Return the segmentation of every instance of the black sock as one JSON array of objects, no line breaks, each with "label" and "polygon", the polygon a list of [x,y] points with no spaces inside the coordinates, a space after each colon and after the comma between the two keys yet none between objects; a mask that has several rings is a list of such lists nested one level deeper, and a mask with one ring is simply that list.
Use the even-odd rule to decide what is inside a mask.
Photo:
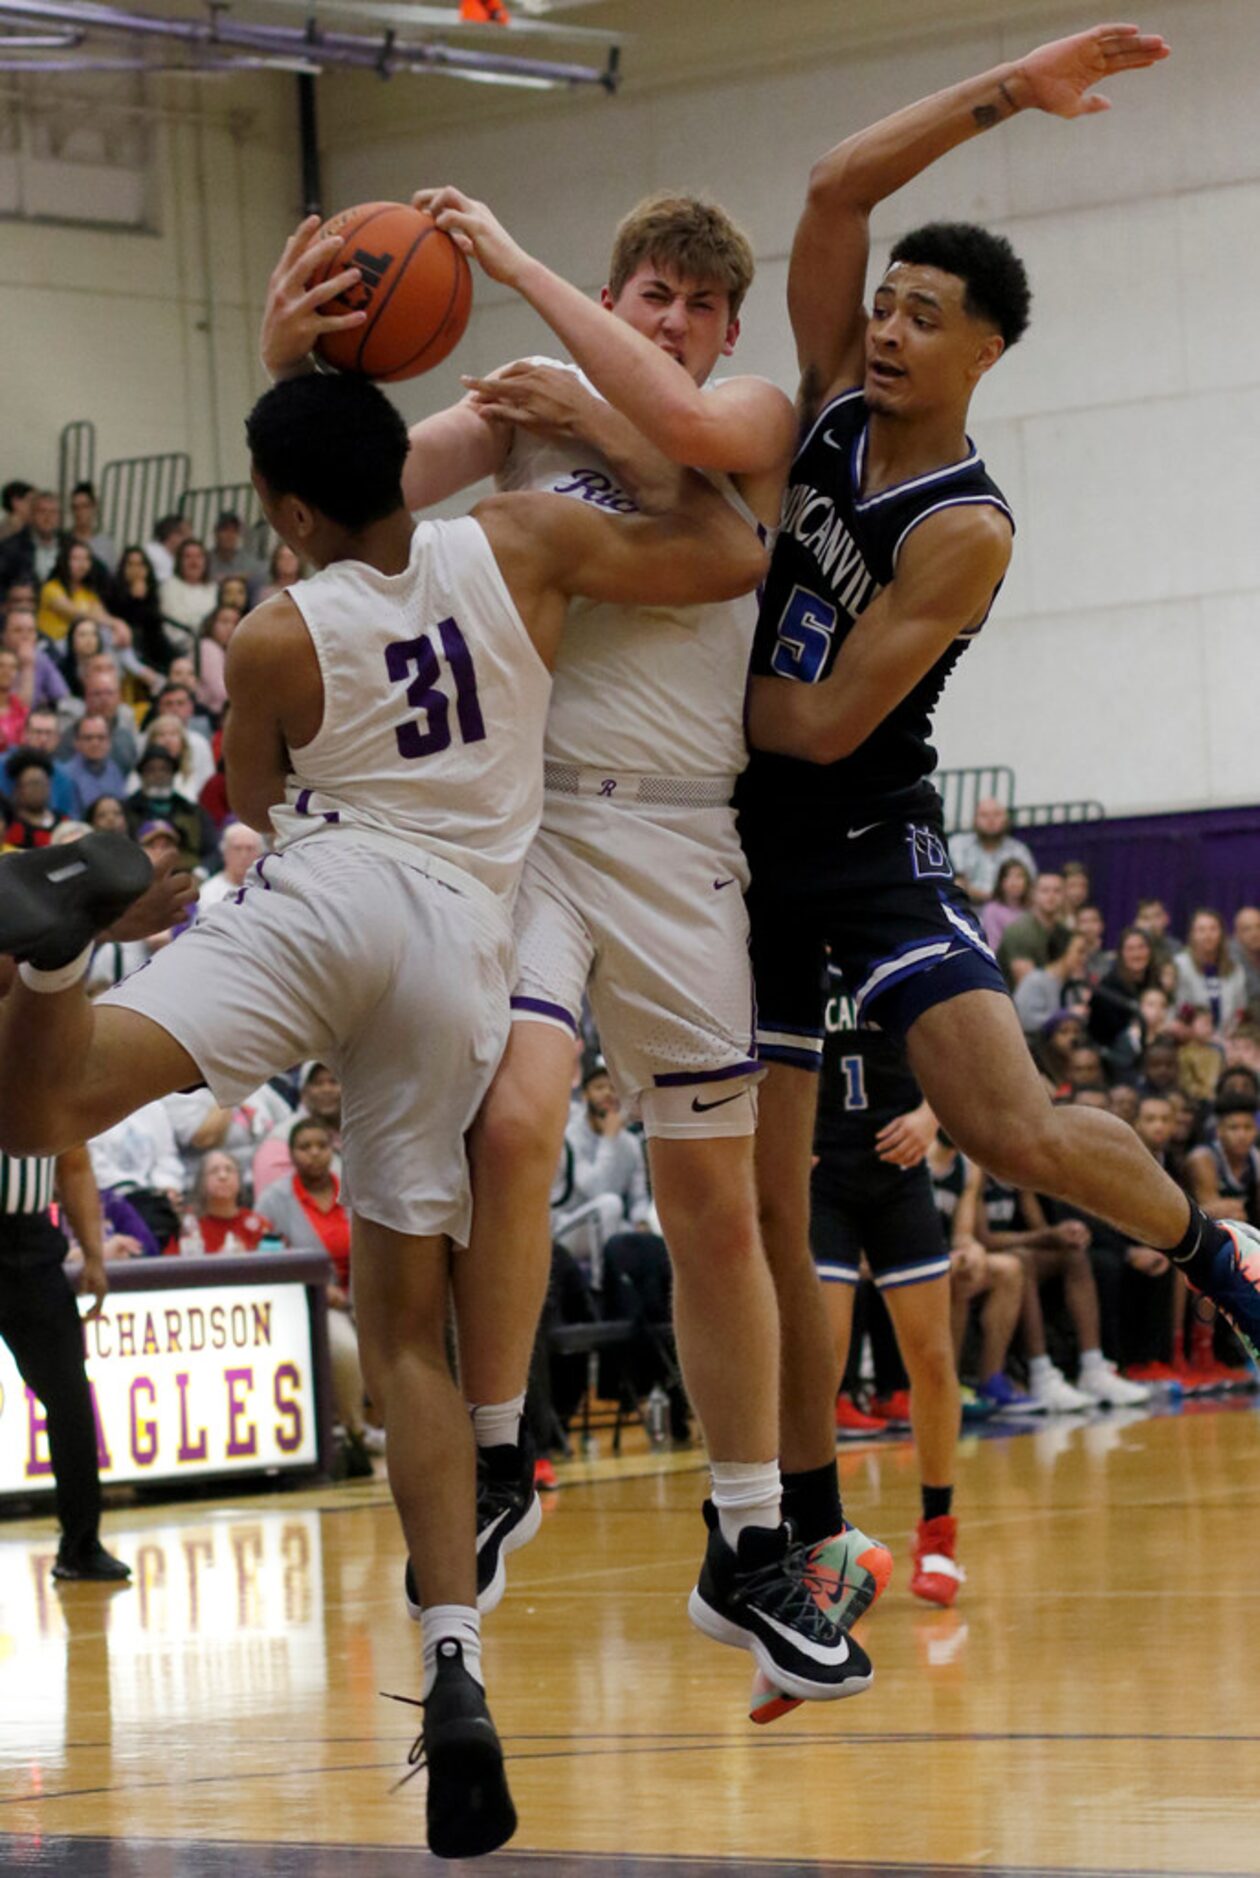
[{"label": "black sock", "polygon": [[1206,1289],[1211,1281],[1216,1257],[1220,1250],[1229,1243],[1229,1236],[1219,1222],[1210,1217],[1191,1199],[1189,1223],[1186,1232],[1176,1246],[1166,1249],[1166,1254],[1199,1289]]},{"label": "black sock", "polygon": [[839,1532],[844,1523],[836,1465],[834,1461],[814,1469],[782,1475],[782,1516],[791,1522],[797,1540],[807,1545],[812,1545]]},{"label": "black sock", "polygon": [[934,1486],[922,1485],[921,1493],[923,1520],[928,1521],[951,1514],[953,1490],[953,1486]]}]

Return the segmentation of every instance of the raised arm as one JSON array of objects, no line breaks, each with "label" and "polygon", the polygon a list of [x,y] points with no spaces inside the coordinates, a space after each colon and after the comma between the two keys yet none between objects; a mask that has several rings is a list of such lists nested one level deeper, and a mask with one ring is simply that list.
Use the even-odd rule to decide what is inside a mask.
[{"label": "raised arm", "polygon": [[869,217],[873,208],[957,146],[1030,108],[1069,118],[1105,111],[1110,103],[1092,88],[1117,73],[1149,66],[1169,55],[1164,39],[1129,25],[1103,25],[1044,46],[910,106],[849,137],[820,158],[811,171],[806,202],[794,239],[789,272],[788,299],[801,376],[801,403],[814,410],[830,391],[856,382],[861,375],[865,323],[864,292],[869,250]]},{"label": "raised arm", "polygon": [[982,623],[1009,562],[1013,531],[1001,510],[983,505],[956,506],[927,518],[910,534],[901,551],[894,581],[867,606],[844,642],[829,675],[816,685],[772,676],[754,676],[749,692],[749,736],[754,748],[824,764],[850,756],[927,673],[962,631]]},{"label": "raised arm", "polygon": [[[489,277],[512,287],[540,314],[605,398],[673,462],[735,475],[770,471],[790,459],[795,436],[795,416],[787,399],[768,380],[739,377],[704,393],[678,361],[622,320],[615,318],[519,247],[485,206],[453,188],[421,191],[413,199],[477,259]],[[739,329],[732,323],[727,351]]]}]

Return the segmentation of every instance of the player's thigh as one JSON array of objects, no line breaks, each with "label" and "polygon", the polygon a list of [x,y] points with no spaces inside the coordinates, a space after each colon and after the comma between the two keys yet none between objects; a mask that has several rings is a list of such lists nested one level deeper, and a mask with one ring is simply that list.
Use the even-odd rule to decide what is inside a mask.
[{"label": "player's thigh", "polygon": [[[734,1082],[754,1074],[754,1005],[743,889],[746,869],[729,809],[681,809],[647,816],[623,811],[611,818],[619,846],[608,855],[592,923],[597,947],[589,994],[605,1055],[624,1102],[641,1109],[650,1133],[680,1133],[677,1106],[659,1123],[651,1118],[646,1098],[652,1091],[692,1091],[711,1080],[726,1081],[733,1086],[699,1111],[699,1132],[706,1132],[704,1114],[718,1115],[718,1102],[735,1104]],[[736,1132],[735,1118],[727,1114],[714,1121],[713,1134]],[[751,1131],[749,1108],[744,1103],[738,1133]]]},{"label": "player's thigh", "polygon": [[[97,1027],[126,1018],[143,1020],[167,1035],[184,1055],[170,1054],[163,1062],[177,1077],[167,1087],[184,1087],[204,1081],[221,1107],[236,1108],[271,1076],[306,1058],[334,1061],[337,1023],[353,1023],[361,1006],[375,996],[378,975],[371,924],[357,940],[352,929],[361,913],[356,862],[347,854],[344,870],[333,865],[333,856],[272,855],[268,875],[246,889],[239,902],[226,900],[95,1003]],[[114,1049],[120,1056],[132,1035],[142,1050],[144,1033],[134,1022],[118,1031]],[[129,1107],[149,1097],[137,1095]],[[186,1057],[196,1068],[188,1075]]]},{"label": "player's thigh", "polygon": [[343,1152],[346,1178],[355,1212],[369,1221],[413,1237],[446,1236],[467,1245],[471,1218],[471,1185],[465,1138],[485,1098],[507,1042],[512,951],[508,930],[477,902],[420,873],[401,868],[391,889],[398,899],[390,946],[383,931],[387,982],[375,1004],[337,1044],[335,1063],[343,1084]]},{"label": "player's thigh", "polygon": [[907,1050],[911,1066],[943,1129],[968,1157],[978,1162],[998,1178],[1014,1184],[1036,1184],[1024,1178],[1053,1119],[1051,1103],[1030,1054],[1011,1000],[1003,993],[987,990],[969,990],[923,1010],[908,1030]]},{"label": "player's thigh", "polygon": [[593,893],[597,877],[592,860],[546,827],[539,831],[527,857],[513,912],[516,965],[511,1001],[513,1027],[524,1031],[555,1030],[572,1043],[580,1037],[582,1004],[594,957],[594,944],[583,904]]},{"label": "player's thigh", "polygon": [[504,1053],[470,1132],[468,1146],[476,1183],[486,1176],[498,1183],[510,1182],[517,1169],[542,1167],[549,1182],[560,1156],[569,1112],[576,1044],[567,1030],[540,1023],[513,1021]]},{"label": "player's thigh", "polygon": [[131,1009],[95,1008],[91,1040],[71,1087],[65,1089],[63,1109],[66,1127],[75,1141],[89,1140],[138,1108],[169,1094],[201,1083],[203,1073],[185,1048],[159,1023]]}]

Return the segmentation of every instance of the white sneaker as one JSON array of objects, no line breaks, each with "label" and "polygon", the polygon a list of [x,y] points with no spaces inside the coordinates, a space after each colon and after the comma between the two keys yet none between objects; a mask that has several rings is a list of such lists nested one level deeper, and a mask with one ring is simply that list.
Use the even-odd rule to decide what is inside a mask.
[{"label": "white sneaker", "polygon": [[1047,1373],[1039,1378],[1030,1378],[1030,1388],[1034,1399],[1043,1404],[1047,1413],[1052,1414],[1081,1412],[1095,1405],[1092,1398],[1068,1382],[1061,1372],[1052,1365]]},{"label": "white sneaker", "polygon": [[1077,1387],[1095,1403],[1110,1407],[1137,1407],[1149,1401],[1151,1393],[1149,1389],[1119,1375],[1114,1364],[1105,1362],[1080,1371]]}]

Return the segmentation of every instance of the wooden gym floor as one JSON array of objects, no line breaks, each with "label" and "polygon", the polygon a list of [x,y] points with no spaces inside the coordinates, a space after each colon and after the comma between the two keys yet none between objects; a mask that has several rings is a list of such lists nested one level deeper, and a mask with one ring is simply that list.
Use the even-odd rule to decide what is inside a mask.
[{"label": "wooden gym floor", "polygon": [[[508,1597],[487,1624],[487,1684],[508,1751],[521,1832],[490,1867],[504,1878],[863,1878],[863,1874],[1260,1874],[1260,1410],[1192,1406],[1166,1416],[1055,1422],[1033,1434],[968,1440],[959,1473],[959,1508],[969,1580],[954,1611],[939,1612],[909,1599],[905,1541],[917,1508],[913,1456],[907,1442],[845,1450],[845,1500],[861,1524],[892,1542],[899,1564],[890,1591],[860,1631],[878,1672],[870,1694],[754,1728],[743,1712],[752,1661],[691,1631],[684,1610],[702,1546],[699,1457],[639,1455],[572,1469],[532,1547],[511,1559]],[[332,1490],[112,1513],[105,1537],[137,1570],[132,1589],[53,1588],[51,1522],[0,1525],[0,1870],[93,1877],[385,1878],[447,1869],[423,1852],[423,1776],[391,1795],[414,1731],[408,1714],[377,1691],[417,1692],[417,1640],[401,1606],[399,1540],[383,1480]]]}]

